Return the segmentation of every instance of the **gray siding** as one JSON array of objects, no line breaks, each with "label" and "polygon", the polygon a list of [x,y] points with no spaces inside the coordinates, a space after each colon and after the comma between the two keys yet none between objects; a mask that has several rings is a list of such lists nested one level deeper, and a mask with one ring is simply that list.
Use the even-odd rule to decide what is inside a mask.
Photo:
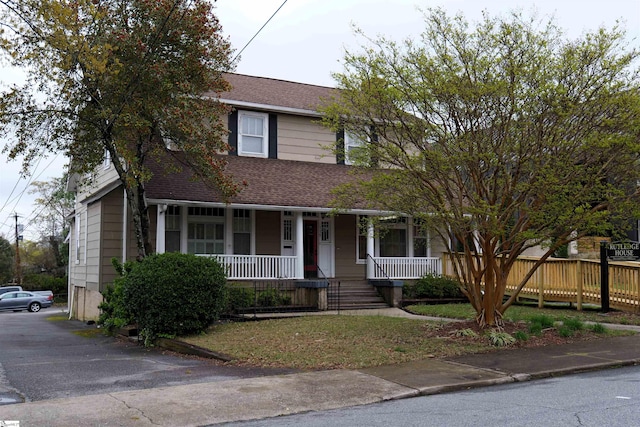
[{"label": "gray siding", "polygon": [[335,133],[317,123],[312,118],[279,114],[278,119],[278,159],[312,162],[327,163],[336,163],[336,158],[328,147],[335,143]]}]

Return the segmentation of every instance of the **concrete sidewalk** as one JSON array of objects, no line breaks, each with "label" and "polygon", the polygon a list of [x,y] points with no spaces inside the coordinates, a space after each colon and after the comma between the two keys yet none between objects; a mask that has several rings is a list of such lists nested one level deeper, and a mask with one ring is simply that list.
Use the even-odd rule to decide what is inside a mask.
[{"label": "concrete sidewalk", "polygon": [[19,420],[21,427],[44,426],[197,426],[278,416],[309,411],[316,411],[368,404],[383,401],[526,380],[556,375],[636,364],[640,363],[640,335],[581,342],[557,346],[508,350],[492,353],[457,357],[444,360],[432,359],[398,365],[356,370],[337,370],[313,372],[122,392],[0,406],[0,420]]}]

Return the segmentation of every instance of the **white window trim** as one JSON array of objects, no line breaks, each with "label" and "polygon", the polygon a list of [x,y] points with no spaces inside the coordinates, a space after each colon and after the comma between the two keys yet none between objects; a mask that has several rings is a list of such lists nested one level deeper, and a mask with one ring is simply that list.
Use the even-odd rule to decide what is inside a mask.
[{"label": "white window trim", "polygon": [[363,141],[353,136],[346,132],[344,134],[344,159],[346,165],[352,165],[353,163],[352,159],[349,156],[349,148],[354,148],[359,147],[363,145]]},{"label": "white window trim", "polygon": [[75,264],[79,264],[80,262],[80,242],[81,232],[80,228],[81,222],[81,215],[82,214],[78,213],[76,214],[75,227],[76,234],[75,239]]},{"label": "white window trim", "polygon": [[105,149],[105,151],[103,161],[103,168],[104,170],[108,170],[110,168],[111,164],[111,160],[110,153],[108,149]]},{"label": "white window trim", "polygon": [[[268,154],[269,140],[268,142],[269,128],[269,118],[267,113],[263,113],[247,111],[239,111],[238,116],[238,155],[250,157],[260,157],[267,158]],[[242,125],[244,117],[256,117],[262,119],[263,123],[263,137],[262,152],[249,152],[244,150],[243,145],[243,140]]]}]

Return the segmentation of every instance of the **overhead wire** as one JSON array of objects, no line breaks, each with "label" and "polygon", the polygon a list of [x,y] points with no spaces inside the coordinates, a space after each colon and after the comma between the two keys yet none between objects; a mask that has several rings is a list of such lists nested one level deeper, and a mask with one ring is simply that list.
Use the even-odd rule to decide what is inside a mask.
[{"label": "overhead wire", "polygon": [[240,55],[258,35],[273,18],[282,8],[287,2],[289,0],[284,0],[283,2],[277,9],[269,18],[260,28],[254,35],[244,46],[234,57],[231,62],[232,64],[238,59]]}]

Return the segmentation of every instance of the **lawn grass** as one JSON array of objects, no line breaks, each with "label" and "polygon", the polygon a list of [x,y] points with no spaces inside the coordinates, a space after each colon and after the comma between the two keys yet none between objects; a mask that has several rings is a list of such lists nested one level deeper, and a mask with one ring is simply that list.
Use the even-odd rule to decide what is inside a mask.
[{"label": "lawn grass", "polygon": [[[584,321],[603,323],[614,323],[630,325],[640,325],[640,316],[621,312],[612,312],[608,314],[601,313],[595,309],[584,309],[580,312],[575,309],[566,308],[566,304],[563,306],[549,306],[541,309],[536,306],[530,305],[521,305],[517,304],[508,308],[504,314],[504,320],[514,321],[529,320],[530,316],[543,314],[552,318],[556,321],[562,321],[568,318],[575,318]],[[475,311],[469,303],[465,304],[412,305],[405,308],[409,311],[421,315],[460,319],[474,319],[476,315]]]},{"label": "lawn grass", "polygon": [[[180,338],[180,340],[230,356],[235,364],[268,367],[284,367],[306,370],[347,368],[352,369],[393,364],[429,358],[437,358],[497,350],[488,339],[462,340],[453,338],[457,333],[435,337],[434,330],[443,326],[442,321],[376,316],[323,315],[255,321],[222,323],[214,325],[204,334]],[[586,321],[603,322],[608,318],[594,311],[579,311],[562,308],[541,308],[517,305],[509,308],[505,314],[505,320],[516,322],[541,317],[548,318],[551,322],[573,320],[577,323]],[[423,315],[461,319],[475,319],[475,312],[469,304],[411,305],[409,310]],[[599,325],[597,333],[606,336],[626,335],[632,332],[607,330]],[[616,317],[616,319],[635,324],[633,314],[628,317]]]},{"label": "lawn grass", "polygon": [[229,355],[240,363],[255,366],[288,367],[306,370],[347,368],[352,369],[374,366],[394,364],[433,357],[442,357],[486,351],[492,348],[488,342],[463,344],[441,338],[425,339],[427,330],[439,327],[439,322],[380,316],[348,316],[324,315],[249,322],[220,324],[212,326],[206,334],[181,338],[183,341]]}]

